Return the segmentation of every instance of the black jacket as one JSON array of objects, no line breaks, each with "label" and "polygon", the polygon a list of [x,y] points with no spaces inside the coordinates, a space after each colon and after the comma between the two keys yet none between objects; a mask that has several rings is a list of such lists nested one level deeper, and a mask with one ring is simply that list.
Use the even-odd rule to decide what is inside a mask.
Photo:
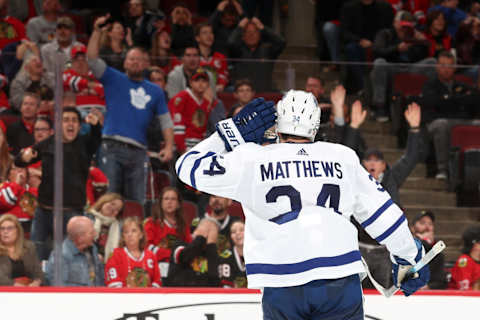
[{"label": "black jacket", "polygon": [[[250,59],[261,60],[265,59],[272,60],[276,59],[281,53],[285,47],[286,43],[283,37],[282,37],[269,28],[265,26],[261,33],[260,43],[256,49],[252,51],[245,44],[242,39],[243,29],[238,26],[232,33],[228,41],[228,45],[230,50],[230,57],[240,59]],[[237,80],[247,78],[251,80],[256,91],[259,92],[272,91],[272,75],[274,62],[250,61],[235,62],[232,79]]]},{"label": "black jacket", "polygon": [[33,133],[30,133],[21,119],[19,121],[15,122],[8,126],[6,134],[7,141],[13,155],[17,155],[19,151],[23,148],[31,146],[34,144],[34,140]]},{"label": "black jacket", "polygon": [[393,23],[393,10],[390,4],[379,0],[375,0],[370,6],[364,6],[360,0],[355,0],[345,4],[342,9],[340,19],[341,23],[343,40],[347,43],[352,42],[358,42],[361,38],[373,41],[376,33],[382,29],[391,27]]},{"label": "black jacket", "polygon": [[[79,135],[73,142],[63,144],[64,157],[63,162],[63,207],[73,209],[83,209],[86,202],[86,183],[92,158],[99,146],[101,141],[101,125],[91,126],[91,131],[89,135]],[[42,161],[42,180],[38,190],[38,200],[41,205],[52,207],[54,196],[54,172],[55,174],[54,159],[55,137],[52,136],[47,139],[33,146],[37,153],[37,157],[33,159],[28,163],[23,162],[20,154],[16,157],[15,162],[16,166],[25,167],[30,164],[38,161]]]},{"label": "black jacket", "polygon": [[391,28],[388,29],[382,29],[376,34],[373,46],[373,52],[376,57],[385,59],[389,62],[414,63],[424,59],[428,57],[429,49],[428,42],[412,44],[408,50],[402,53],[398,50],[398,45],[403,41],[398,36],[396,31]]},{"label": "black jacket", "polygon": [[472,119],[480,116],[478,102],[480,98],[480,93],[467,85],[454,81],[450,87],[448,86],[437,78],[429,81],[423,86],[421,103],[422,107],[422,122],[428,123],[438,118],[459,119]]},{"label": "black jacket", "polygon": [[177,242],[172,249],[172,255],[170,259],[170,263],[168,275],[165,285],[168,286],[206,287],[218,287],[220,283],[218,272],[218,257],[216,244],[207,244],[205,238],[197,235],[191,243],[187,244],[183,242]]}]

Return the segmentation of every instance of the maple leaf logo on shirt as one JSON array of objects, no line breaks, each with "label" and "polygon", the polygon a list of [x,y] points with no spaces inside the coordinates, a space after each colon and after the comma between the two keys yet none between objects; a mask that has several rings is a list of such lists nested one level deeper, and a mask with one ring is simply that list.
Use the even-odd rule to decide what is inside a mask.
[{"label": "maple leaf logo on shirt", "polygon": [[130,89],[130,96],[131,100],[130,101],[132,105],[136,108],[141,110],[146,108],[146,104],[151,100],[151,96],[147,94],[143,88],[144,87],[140,87],[137,89]]}]

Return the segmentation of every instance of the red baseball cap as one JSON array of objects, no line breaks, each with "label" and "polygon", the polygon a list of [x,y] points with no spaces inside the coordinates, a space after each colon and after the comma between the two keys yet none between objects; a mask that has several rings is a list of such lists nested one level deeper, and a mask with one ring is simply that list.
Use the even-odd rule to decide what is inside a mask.
[{"label": "red baseball cap", "polygon": [[74,59],[75,59],[78,54],[82,54],[86,55],[87,51],[87,49],[85,45],[81,44],[82,45],[75,45],[75,46],[71,48],[71,58]]}]

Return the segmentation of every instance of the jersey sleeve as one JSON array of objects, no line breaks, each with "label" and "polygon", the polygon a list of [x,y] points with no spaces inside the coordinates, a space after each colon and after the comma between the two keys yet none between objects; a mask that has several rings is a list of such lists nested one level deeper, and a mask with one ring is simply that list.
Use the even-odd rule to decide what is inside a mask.
[{"label": "jersey sleeve", "polygon": [[187,116],[184,111],[185,100],[180,97],[176,96],[169,101],[168,107],[172,116],[173,121],[174,135],[174,140],[177,150],[182,154],[186,149],[185,141],[186,133],[185,135],[186,129],[186,125],[185,121]]},{"label": "jersey sleeve", "polygon": [[350,155],[358,160],[354,164],[353,182],[352,186],[355,198],[354,215],[356,219],[370,236],[378,242],[386,246],[390,253],[409,261],[412,265],[415,264],[415,258],[418,252],[412,235],[408,227],[407,219],[400,208],[395,204],[388,193],[377,180],[364,169],[353,150]]},{"label": "jersey sleeve", "polygon": [[16,183],[12,182],[5,182],[0,185],[0,212],[6,212],[15,207],[17,203],[19,196],[24,189]]},{"label": "jersey sleeve", "polygon": [[[161,275],[157,259],[156,259],[155,255],[152,255],[154,260],[153,272],[152,287],[154,287],[158,288],[162,286]],[[167,276],[166,274],[165,277]]]},{"label": "jersey sleeve", "polygon": [[223,141],[216,132],[208,138],[199,143],[178,159],[176,163],[176,171],[179,178],[185,183],[200,191],[235,200],[238,200],[237,189],[242,179],[242,171],[246,170],[243,159],[246,155],[240,152],[248,144],[237,147],[231,152],[226,153],[225,146]]},{"label": "jersey sleeve", "polygon": [[105,266],[105,285],[108,287],[115,287],[119,288],[123,286],[124,279],[121,279],[121,258],[119,254],[119,250],[115,250],[113,254],[107,262]]},{"label": "jersey sleeve", "polygon": [[76,93],[82,91],[86,89],[88,89],[88,80],[85,78],[81,76],[75,74],[67,70],[63,72],[63,82],[64,88],[66,91],[70,91],[70,90]]}]

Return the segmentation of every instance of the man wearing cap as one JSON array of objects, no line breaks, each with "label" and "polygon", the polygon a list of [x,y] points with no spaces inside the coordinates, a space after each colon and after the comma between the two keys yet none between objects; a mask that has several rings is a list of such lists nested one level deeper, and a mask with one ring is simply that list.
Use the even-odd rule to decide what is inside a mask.
[{"label": "man wearing cap", "polygon": [[88,64],[94,75],[102,84],[105,90],[106,110],[102,140],[98,161],[99,167],[105,174],[109,181],[109,191],[122,194],[125,198],[144,203],[146,183],[145,176],[145,164],[147,160],[146,148],[147,144],[147,130],[152,121],[158,121],[162,130],[165,146],[158,155],[162,162],[168,163],[172,158],[173,152],[173,124],[165,102],[165,96],[162,89],[156,85],[144,79],[145,59],[145,51],[137,47],[132,48],[127,52],[124,62],[125,74],[106,65],[105,61],[99,58],[99,46],[101,34],[110,26],[106,24],[109,14],[97,19],[94,24],[94,30],[90,38],[87,50]]},{"label": "man wearing cap", "polygon": [[46,71],[53,74],[55,73],[55,65],[59,62],[62,72],[65,70],[65,64],[69,61],[71,53],[71,48],[74,46],[81,45],[81,43],[75,40],[75,24],[71,18],[65,16],[58,18],[57,23],[55,37],[51,42],[45,44],[41,49],[41,55]]},{"label": "man wearing cap", "polygon": [[86,47],[82,44],[73,46],[71,50],[71,67],[67,69],[63,72],[63,82],[65,91],[71,91],[75,93],[77,97],[76,102],[77,105],[96,105],[103,106],[105,105],[103,85],[96,79],[89,68],[86,56]]},{"label": "man wearing cap", "polygon": [[[424,67],[425,64],[433,64],[436,62],[434,58],[427,58],[429,46],[424,35],[415,29],[415,19],[408,11],[399,11],[395,16],[392,28],[380,30],[376,36],[373,46],[373,52],[376,57],[371,75],[373,87],[373,103],[377,113],[377,121],[383,122],[388,120],[388,113],[386,107],[388,90],[392,76],[396,73],[401,72],[421,72],[425,73],[430,77],[434,77],[434,67]],[[399,66],[395,63],[412,64],[407,66],[403,65]]]},{"label": "man wearing cap", "polygon": [[180,92],[170,99],[168,106],[174,122],[174,130],[175,142],[178,152],[182,154],[190,149],[199,142],[205,138],[208,120],[212,107],[212,102],[213,96],[204,95],[209,87],[209,76],[207,72],[204,68],[198,68],[192,74],[189,81],[190,87]]},{"label": "man wearing cap", "polygon": [[459,257],[451,271],[452,277],[448,288],[462,290],[480,290],[480,225],[475,226],[471,226],[463,233],[462,238],[464,242],[464,246],[462,250],[463,254]]},{"label": "man wearing cap", "polygon": [[[414,236],[421,240],[426,252],[430,251],[433,246],[436,242],[434,235],[434,228],[435,216],[433,212],[429,211],[422,211],[411,221],[411,231]],[[428,285],[422,289],[445,289],[447,285],[446,275],[444,270],[445,264],[445,258],[443,253],[439,253],[429,264],[431,276]]]},{"label": "man wearing cap", "polygon": [[365,152],[362,164],[372,177],[380,183],[379,188],[387,190],[393,201],[400,206],[399,191],[400,187],[415,167],[420,157],[420,151],[422,147],[422,141],[420,129],[421,112],[419,104],[411,103],[405,113],[405,118],[410,127],[408,135],[407,145],[405,154],[391,167],[386,163],[382,152],[374,147]]}]

